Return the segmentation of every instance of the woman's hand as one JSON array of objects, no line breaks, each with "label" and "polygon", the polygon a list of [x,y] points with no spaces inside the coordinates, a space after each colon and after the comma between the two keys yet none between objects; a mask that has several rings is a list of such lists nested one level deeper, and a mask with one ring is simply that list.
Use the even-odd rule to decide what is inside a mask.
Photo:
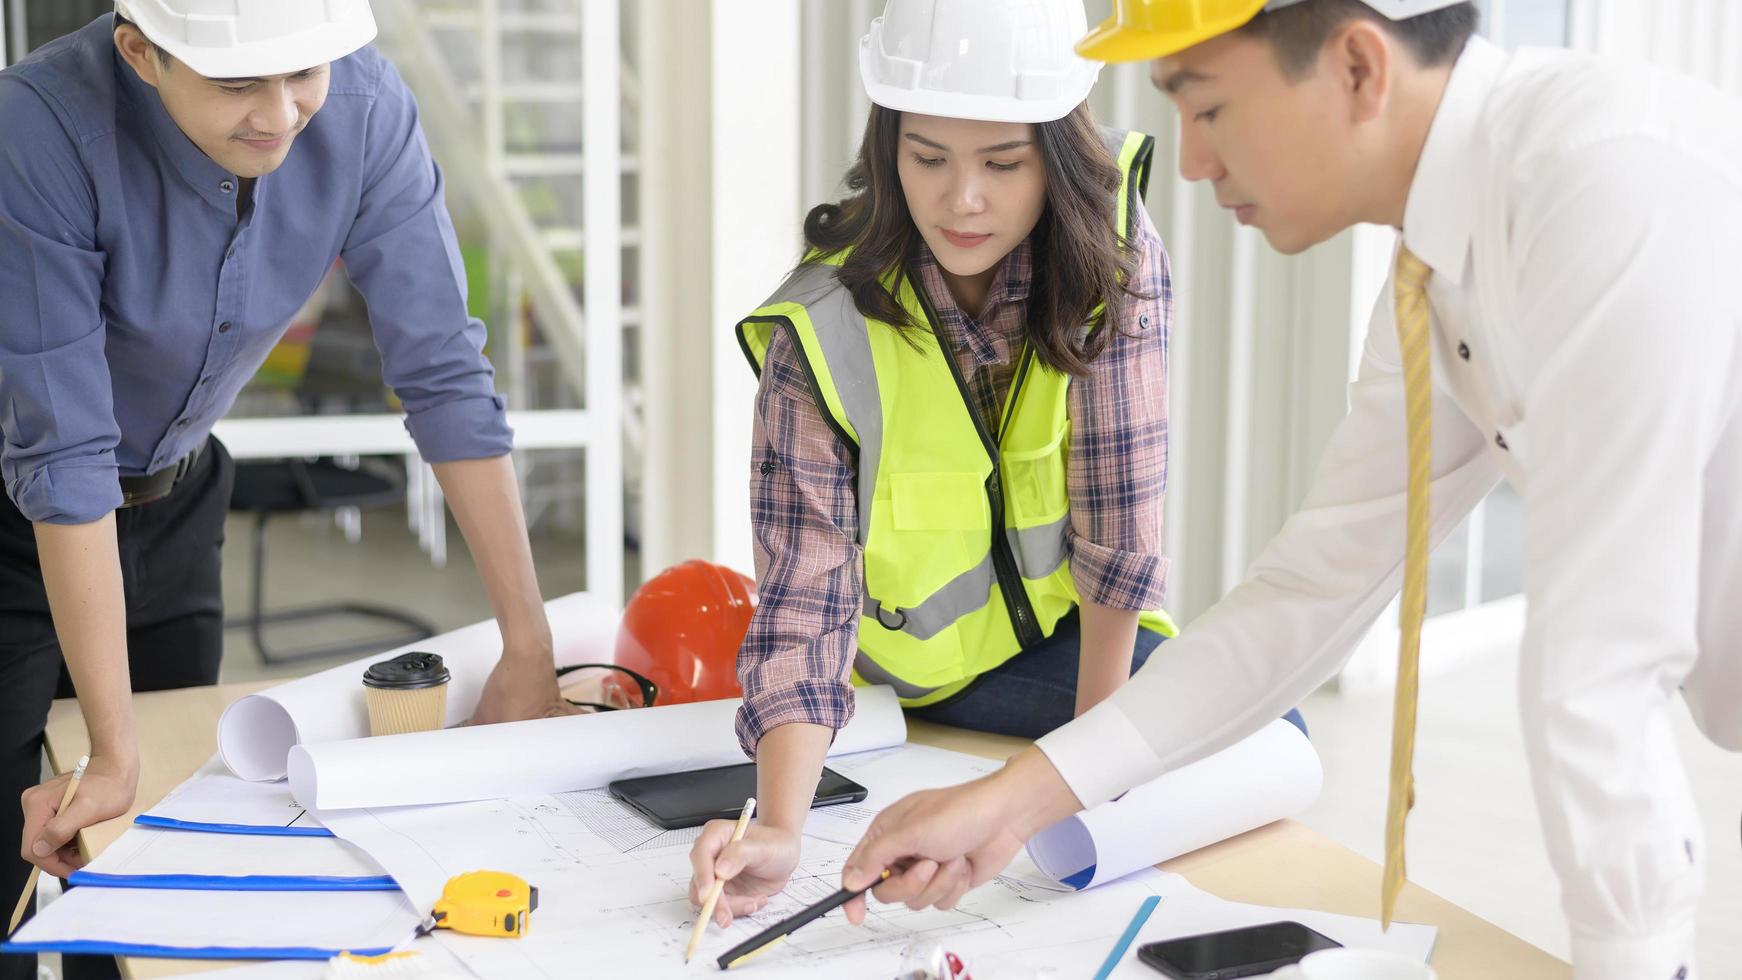
[{"label": "woman's hand", "polygon": [[689,896],[692,904],[700,909],[717,879],[726,879],[726,886],[713,914],[715,923],[724,929],[735,917],[755,913],[784,888],[798,864],[801,851],[800,834],[753,823],[741,840],[733,842],[736,821],[716,820],[708,823],[691,849],[693,873]]}]

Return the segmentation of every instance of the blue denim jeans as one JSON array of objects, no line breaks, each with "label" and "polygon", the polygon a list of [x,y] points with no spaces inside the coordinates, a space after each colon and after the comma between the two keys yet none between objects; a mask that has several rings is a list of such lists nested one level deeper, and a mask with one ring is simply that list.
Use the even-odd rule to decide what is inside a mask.
[{"label": "blue denim jeans", "polygon": [[[1036,739],[1073,719],[1080,648],[1080,620],[1075,610],[1057,623],[1054,633],[1039,645],[1024,651],[980,677],[965,690],[949,700],[930,706],[908,710],[912,717],[941,724],[998,734]],[[1132,668],[1134,673],[1165,639],[1161,634],[1139,628],[1134,646]],[[1308,729],[1296,708],[1285,716],[1305,733]]]}]

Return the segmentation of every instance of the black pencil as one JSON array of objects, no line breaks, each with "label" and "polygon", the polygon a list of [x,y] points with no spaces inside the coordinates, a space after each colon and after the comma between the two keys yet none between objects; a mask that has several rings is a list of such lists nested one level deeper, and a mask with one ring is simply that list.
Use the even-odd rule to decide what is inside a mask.
[{"label": "black pencil", "polygon": [[766,951],[796,930],[838,908],[890,876],[890,871],[885,870],[877,881],[865,888],[854,890],[843,889],[759,933],[750,939],[729,950],[718,958],[717,964],[721,970],[727,970],[752,957]]}]

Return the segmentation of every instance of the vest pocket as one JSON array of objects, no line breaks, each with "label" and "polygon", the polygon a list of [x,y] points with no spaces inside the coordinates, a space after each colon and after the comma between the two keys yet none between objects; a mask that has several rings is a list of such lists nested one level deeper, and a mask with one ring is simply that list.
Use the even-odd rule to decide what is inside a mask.
[{"label": "vest pocket", "polygon": [[990,515],[984,488],[984,478],[978,473],[898,473],[891,476],[891,504],[894,529],[898,531],[989,531]]},{"label": "vest pocket", "polygon": [[1067,426],[1056,434],[1050,444],[1031,450],[1006,449],[1001,455],[1007,501],[1013,525],[1020,528],[1040,526],[1058,521],[1069,512],[1069,503],[1066,485],[1066,465],[1062,445],[1069,431]]},{"label": "vest pocket", "polygon": [[871,531],[864,554],[865,590],[892,613],[919,606],[959,576],[981,564],[990,546],[990,517],[983,476],[970,472],[948,473],[894,473],[887,479],[890,495],[887,506],[873,509]]}]

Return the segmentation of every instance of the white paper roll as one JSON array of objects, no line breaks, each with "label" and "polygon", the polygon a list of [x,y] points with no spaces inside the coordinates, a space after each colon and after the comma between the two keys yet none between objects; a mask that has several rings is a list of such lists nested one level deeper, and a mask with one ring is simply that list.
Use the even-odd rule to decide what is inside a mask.
[{"label": "white paper roll", "polygon": [[1116,800],[1068,818],[1036,834],[1028,843],[1029,858],[1049,877],[1079,890],[1098,885],[1299,812],[1318,799],[1323,775],[1320,759],[1306,735],[1290,721],[1279,719],[1235,745],[1137,787]]},{"label": "white paper roll", "polygon": [[[741,700],[732,699],[341,741],[299,744],[290,751],[288,770],[294,800],[311,810],[421,805],[534,796],[602,787],[616,779],[708,768],[745,762],[734,732],[734,717]],[[830,756],[900,745],[906,741],[905,719],[892,687],[858,688],[854,718],[836,735]]]},{"label": "white paper roll", "polygon": [[[234,701],[221,716],[218,727],[219,753],[232,774],[256,782],[285,778],[288,756],[293,745],[367,737],[370,732],[362,675],[371,664],[414,650],[440,654],[451,675],[446,704],[446,726],[461,724],[471,716],[502,650],[499,630],[494,620],[488,620],[304,677]],[[593,595],[576,593],[546,602],[558,665],[612,661],[620,613]]]}]

